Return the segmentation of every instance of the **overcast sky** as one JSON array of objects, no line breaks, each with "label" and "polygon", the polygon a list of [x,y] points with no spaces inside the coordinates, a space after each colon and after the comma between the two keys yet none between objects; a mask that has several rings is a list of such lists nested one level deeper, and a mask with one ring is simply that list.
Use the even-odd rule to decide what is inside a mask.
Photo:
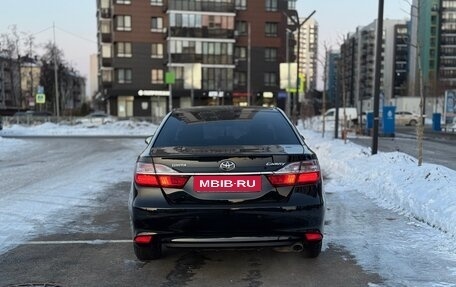
[{"label": "overcast sky", "polygon": [[[96,53],[96,0],[80,0],[76,1],[64,0],[4,0],[2,4],[2,14],[0,18],[0,33],[5,33],[11,25],[16,25],[19,32],[34,33],[37,44],[42,44],[53,40],[53,24],[55,23],[56,44],[63,49],[65,57],[83,76],[89,77],[89,55]],[[320,51],[322,51],[322,42],[335,47],[343,35],[356,30],[356,26],[363,26],[370,23],[377,17],[378,7],[378,0],[298,0],[297,7],[300,17],[307,17],[313,10],[317,10],[313,17],[318,21],[320,29]],[[408,17],[409,5],[405,0],[386,0],[384,17],[391,19],[403,19]],[[263,1],[261,0],[247,0],[251,1]]]}]

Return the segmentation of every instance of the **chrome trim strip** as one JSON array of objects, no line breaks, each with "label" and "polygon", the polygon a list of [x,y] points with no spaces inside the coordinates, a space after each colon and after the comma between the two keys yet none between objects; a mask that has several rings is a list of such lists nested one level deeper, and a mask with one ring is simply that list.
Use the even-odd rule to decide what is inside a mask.
[{"label": "chrome trim strip", "polygon": [[280,241],[284,241],[292,239],[297,239],[290,236],[270,236],[268,237],[239,237],[217,238],[182,238],[172,239],[171,242],[176,243],[210,243],[231,242],[257,242]]},{"label": "chrome trim strip", "polygon": [[[229,176],[229,175],[233,176],[240,175],[253,175],[251,176],[260,175],[281,174],[285,174],[294,173],[289,171],[287,172],[279,172],[275,171],[277,172],[259,172],[251,173],[253,172],[234,173],[224,172],[204,173],[182,173],[178,172],[174,173],[156,173],[154,174],[161,175],[173,175],[194,176],[200,176],[198,175],[205,176],[225,176],[225,175]],[[295,173],[300,173],[297,171],[295,171]]]}]

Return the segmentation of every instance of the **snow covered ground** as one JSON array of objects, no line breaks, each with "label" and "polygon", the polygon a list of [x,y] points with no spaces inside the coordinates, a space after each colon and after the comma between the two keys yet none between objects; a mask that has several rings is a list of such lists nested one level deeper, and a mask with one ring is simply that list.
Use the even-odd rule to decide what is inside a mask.
[{"label": "snow covered ground", "polygon": [[[332,139],[329,133],[323,138],[321,132],[305,129],[301,123],[298,128],[305,138],[307,143],[318,155],[325,179],[325,189],[329,196],[337,195],[338,199],[352,201],[354,209],[361,213],[365,210],[367,204],[375,204],[395,214],[411,218],[411,225],[419,225],[430,230],[429,234],[436,233],[434,238],[421,238],[402,236],[402,240],[410,240],[401,244],[417,244],[426,240],[432,241],[430,247],[443,254],[450,260],[450,268],[439,272],[449,273],[451,278],[456,278],[456,220],[456,171],[445,167],[426,163],[419,167],[415,158],[400,152],[371,154],[370,149],[348,142]],[[50,123],[31,127],[13,125],[4,128],[0,135],[129,135],[148,136],[157,126],[146,122],[119,121],[109,124],[94,126],[76,125],[72,126],[58,125]],[[25,140],[0,137],[0,165],[4,154],[17,152],[24,148]],[[367,226],[350,226],[349,231],[374,242],[379,239],[379,244],[385,239]],[[360,242],[356,249],[350,250],[363,265],[376,269],[369,254],[365,253]],[[20,230],[18,223],[5,221],[0,219],[0,240],[2,236],[2,231],[9,225],[16,225],[16,230]],[[383,259],[382,255],[374,254],[376,259],[390,261],[394,266],[394,254]],[[380,274],[387,277],[398,270],[385,270]],[[383,228],[389,229],[400,228],[392,222]],[[343,244],[344,238],[327,239]],[[4,251],[5,242],[0,241],[0,251]],[[351,199],[348,195],[356,197],[362,195],[364,199]],[[401,226],[398,233],[406,231],[408,227]],[[421,286],[456,286],[436,284]],[[403,286],[414,286],[410,281]],[[102,192],[102,186],[96,187]],[[364,206],[355,206],[362,202]],[[329,227],[331,231],[338,227]],[[406,276],[401,273],[395,276]]]}]

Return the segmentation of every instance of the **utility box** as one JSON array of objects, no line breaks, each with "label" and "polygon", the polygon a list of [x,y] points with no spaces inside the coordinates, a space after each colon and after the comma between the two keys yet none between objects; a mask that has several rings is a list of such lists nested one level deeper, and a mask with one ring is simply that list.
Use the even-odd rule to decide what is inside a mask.
[{"label": "utility box", "polygon": [[383,115],[382,119],[383,129],[383,136],[395,137],[395,116],[396,106],[384,106],[383,109]]},{"label": "utility box", "polygon": [[368,135],[372,135],[371,132],[373,128],[374,124],[374,113],[372,112],[367,112],[366,115],[366,134]]},{"label": "utility box", "polygon": [[441,114],[439,113],[433,113],[432,120],[432,127],[434,131],[441,131]]}]

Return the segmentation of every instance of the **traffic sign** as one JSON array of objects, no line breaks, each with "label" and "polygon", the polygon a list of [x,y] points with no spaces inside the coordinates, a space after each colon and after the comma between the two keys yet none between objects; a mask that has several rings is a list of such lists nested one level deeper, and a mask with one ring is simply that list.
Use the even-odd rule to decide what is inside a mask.
[{"label": "traffic sign", "polygon": [[44,93],[39,93],[37,94],[36,95],[36,100],[35,100],[37,104],[44,104],[46,102],[46,98]]}]

